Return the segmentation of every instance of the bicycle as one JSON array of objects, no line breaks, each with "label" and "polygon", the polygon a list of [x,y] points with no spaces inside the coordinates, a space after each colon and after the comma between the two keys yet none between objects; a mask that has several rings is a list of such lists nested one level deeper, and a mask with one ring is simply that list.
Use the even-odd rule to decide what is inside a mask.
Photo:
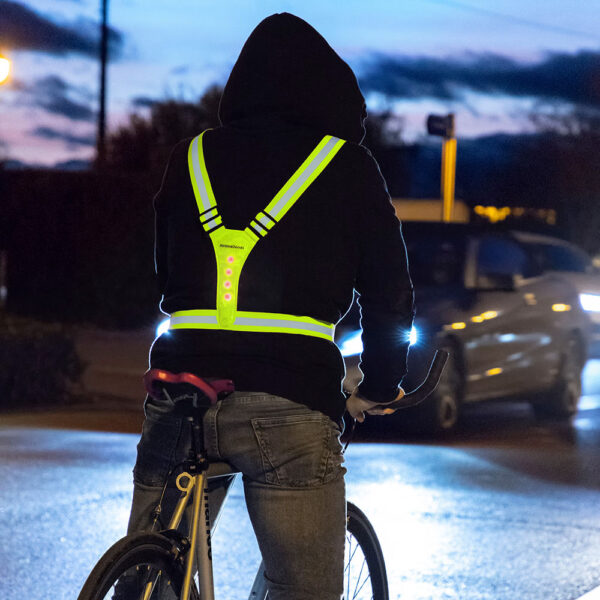
[{"label": "bicycle", "polygon": [[[214,600],[211,545],[211,523],[209,516],[209,486],[223,488],[226,497],[236,473],[227,463],[211,462],[206,455],[203,442],[202,418],[207,409],[221,397],[233,391],[232,381],[202,379],[190,373],[177,374],[155,369],[146,373],[145,380],[149,394],[166,393],[173,397],[183,397],[174,408],[185,416],[191,427],[191,447],[187,461],[177,466],[184,468],[176,479],[176,486],[181,493],[167,527],[159,531],[141,532],[127,535],[108,549],[90,573],[79,595],[78,600],[186,600]],[[374,530],[364,513],[351,502],[347,502],[347,526],[344,574],[344,600],[368,598],[375,600],[389,600],[387,576],[382,550]],[[425,380],[418,388],[384,407],[390,412],[419,404],[435,389],[448,356],[446,351],[438,349]],[[261,562],[248,598],[263,600],[268,596]],[[191,501],[192,511],[188,534],[179,531],[184,513]],[[162,497],[153,514],[154,524],[158,523],[167,483],[164,484]],[[354,431],[355,421],[344,449],[348,447]],[[212,522],[217,524],[222,503]]]}]

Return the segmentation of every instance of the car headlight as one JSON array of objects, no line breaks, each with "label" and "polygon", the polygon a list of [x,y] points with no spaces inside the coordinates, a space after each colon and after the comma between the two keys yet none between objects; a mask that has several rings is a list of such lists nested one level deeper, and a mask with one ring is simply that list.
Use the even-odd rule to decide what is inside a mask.
[{"label": "car headlight", "polygon": [[157,326],[156,331],[156,336],[158,337],[169,330],[170,324],[170,319],[165,319]]},{"label": "car headlight", "polygon": [[583,309],[590,312],[600,312],[600,295],[594,294],[589,294],[583,293],[579,295],[580,302]]},{"label": "car headlight", "polygon": [[[362,335],[362,329],[349,334],[340,340],[339,346],[342,356],[345,357],[361,354],[363,350],[361,335]],[[413,326],[408,335],[409,345],[417,344],[418,336],[417,329]]]}]

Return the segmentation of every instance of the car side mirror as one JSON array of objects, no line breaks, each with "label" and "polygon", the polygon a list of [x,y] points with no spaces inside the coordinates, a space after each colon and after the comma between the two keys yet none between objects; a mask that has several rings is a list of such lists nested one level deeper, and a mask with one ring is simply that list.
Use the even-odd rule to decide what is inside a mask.
[{"label": "car side mirror", "polygon": [[514,291],[516,288],[515,276],[511,274],[495,273],[481,273],[477,275],[476,285],[476,289],[490,291]]}]

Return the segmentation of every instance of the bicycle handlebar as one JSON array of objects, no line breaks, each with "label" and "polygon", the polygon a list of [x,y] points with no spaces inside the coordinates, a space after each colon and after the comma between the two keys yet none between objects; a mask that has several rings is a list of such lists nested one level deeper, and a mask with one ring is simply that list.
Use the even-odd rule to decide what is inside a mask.
[{"label": "bicycle handlebar", "polygon": [[389,415],[396,410],[415,406],[423,401],[434,391],[437,386],[447,360],[449,356],[449,352],[445,350],[439,349],[436,351],[427,375],[423,382],[417,388],[398,399],[386,404],[378,404],[376,408],[385,408]]}]

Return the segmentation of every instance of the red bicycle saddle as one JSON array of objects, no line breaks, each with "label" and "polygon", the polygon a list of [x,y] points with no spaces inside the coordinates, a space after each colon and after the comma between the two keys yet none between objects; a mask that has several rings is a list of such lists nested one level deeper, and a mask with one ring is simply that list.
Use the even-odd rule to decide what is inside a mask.
[{"label": "red bicycle saddle", "polygon": [[195,387],[209,398],[211,404],[215,404],[220,396],[229,394],[235,390],[233,381],[228,379],[216,379],[210,378],[204,379],[188,372],[175,373],[160,369],[149,369],[144,375],[143,379],[146,391],[151,397],[157,397],[160,393],[160,384],[177,384],[184,383],[189,384]]}]

